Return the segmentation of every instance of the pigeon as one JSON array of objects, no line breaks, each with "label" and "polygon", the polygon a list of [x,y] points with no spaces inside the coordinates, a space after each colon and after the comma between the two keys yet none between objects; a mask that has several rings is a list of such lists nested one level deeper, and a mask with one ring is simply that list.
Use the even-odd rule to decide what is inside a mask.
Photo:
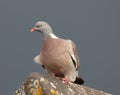
[{"label": "pigeon", "polygon": [[41,33],[43,37],[43,41],[41,49],[39,54],[35,57],[34,58],[35,63],[41,64],[44,69],[51,75],[58,77],[66,83],[73,82],[73,83],[82,84],[84,83],[84,80],[80,77],[78,75],[78,71],[80,67],[80,62],[75,43],[71,40],[67,39],[63,39],[58,37],[54,34],[52,29],[50,25],[47,22],[43,21],[38,21],[35,25],[30,31],[33,32],[39,32]]}]

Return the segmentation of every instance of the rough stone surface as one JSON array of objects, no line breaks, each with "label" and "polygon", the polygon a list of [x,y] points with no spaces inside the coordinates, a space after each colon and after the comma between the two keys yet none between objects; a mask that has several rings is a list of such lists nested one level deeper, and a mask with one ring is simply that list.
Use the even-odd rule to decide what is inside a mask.
[{"label": "rough stone surface", "polygon": [[109,94],[102,91],[97,90],[92,88],[86,87],[82,85],[78,85],[74,83],[70,83],[69,85],[63,83],[63,82],[56,78],[49,75],[42,75],[38,73],[31,73],[28,77],[26,81],[23,83],[19,89],[17,89],[13,95],[111,95],[113,94]]}]

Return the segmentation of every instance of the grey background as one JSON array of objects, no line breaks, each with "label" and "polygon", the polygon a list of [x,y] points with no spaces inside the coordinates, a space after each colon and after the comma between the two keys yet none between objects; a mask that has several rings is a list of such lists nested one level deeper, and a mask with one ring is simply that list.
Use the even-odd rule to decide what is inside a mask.
[{"label": "grey background", "polygon": [[81,61],[81,66],[80,75],[84,78],[86,86],[112,93],[115,95],[120,95],[120,55],[120,15],[120,0],[30,0],[0,0],[0,91],[1,95],[11,95],[22,83],[30,72],[40,72],[45,73],[41,67],[33,62],[33,57],[36,56],[39,52],[42,36],[38,33],[30,33],[29,30],[34,26],[35,22],[40,20],[47,21],[52,27],[56,35],[63,38],[68,38],[73,40],[77,45]]}]

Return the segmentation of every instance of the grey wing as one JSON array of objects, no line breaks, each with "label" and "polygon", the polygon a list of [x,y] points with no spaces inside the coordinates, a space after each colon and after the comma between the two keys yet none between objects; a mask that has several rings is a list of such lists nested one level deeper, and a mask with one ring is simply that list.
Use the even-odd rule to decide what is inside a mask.
[{"label": "grey wing", "polygon": [[33,59],[35,63],[42,65],[42,66],[45,70],[45,66],[41,63],[40,58],[40,54],[36,56],[35,55],[34,59]]},{"label": "grey wing", "polygon": [[38,64],[42,64],[40,61],[40,54],[36,56],[35,56],[33,60],[34,60],[34,62]]},{"label": "grey wing", "polygon": [[75,43],[73,41],[69,40],[71,44],[70,53],[71,58],[76,69],[77,71],[80,67],[80,59],[79,58],[77,49]]}]

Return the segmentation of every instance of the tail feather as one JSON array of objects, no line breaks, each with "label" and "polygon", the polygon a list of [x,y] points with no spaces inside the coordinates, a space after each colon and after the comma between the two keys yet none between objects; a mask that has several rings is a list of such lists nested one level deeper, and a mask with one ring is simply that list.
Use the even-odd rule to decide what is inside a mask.
[{"label": "tail feather", "polygon": [[77,76],[75,81],[74,82],[74,83],[82,85],[83,83],[84,85],[84,81],[81,77]]}]

